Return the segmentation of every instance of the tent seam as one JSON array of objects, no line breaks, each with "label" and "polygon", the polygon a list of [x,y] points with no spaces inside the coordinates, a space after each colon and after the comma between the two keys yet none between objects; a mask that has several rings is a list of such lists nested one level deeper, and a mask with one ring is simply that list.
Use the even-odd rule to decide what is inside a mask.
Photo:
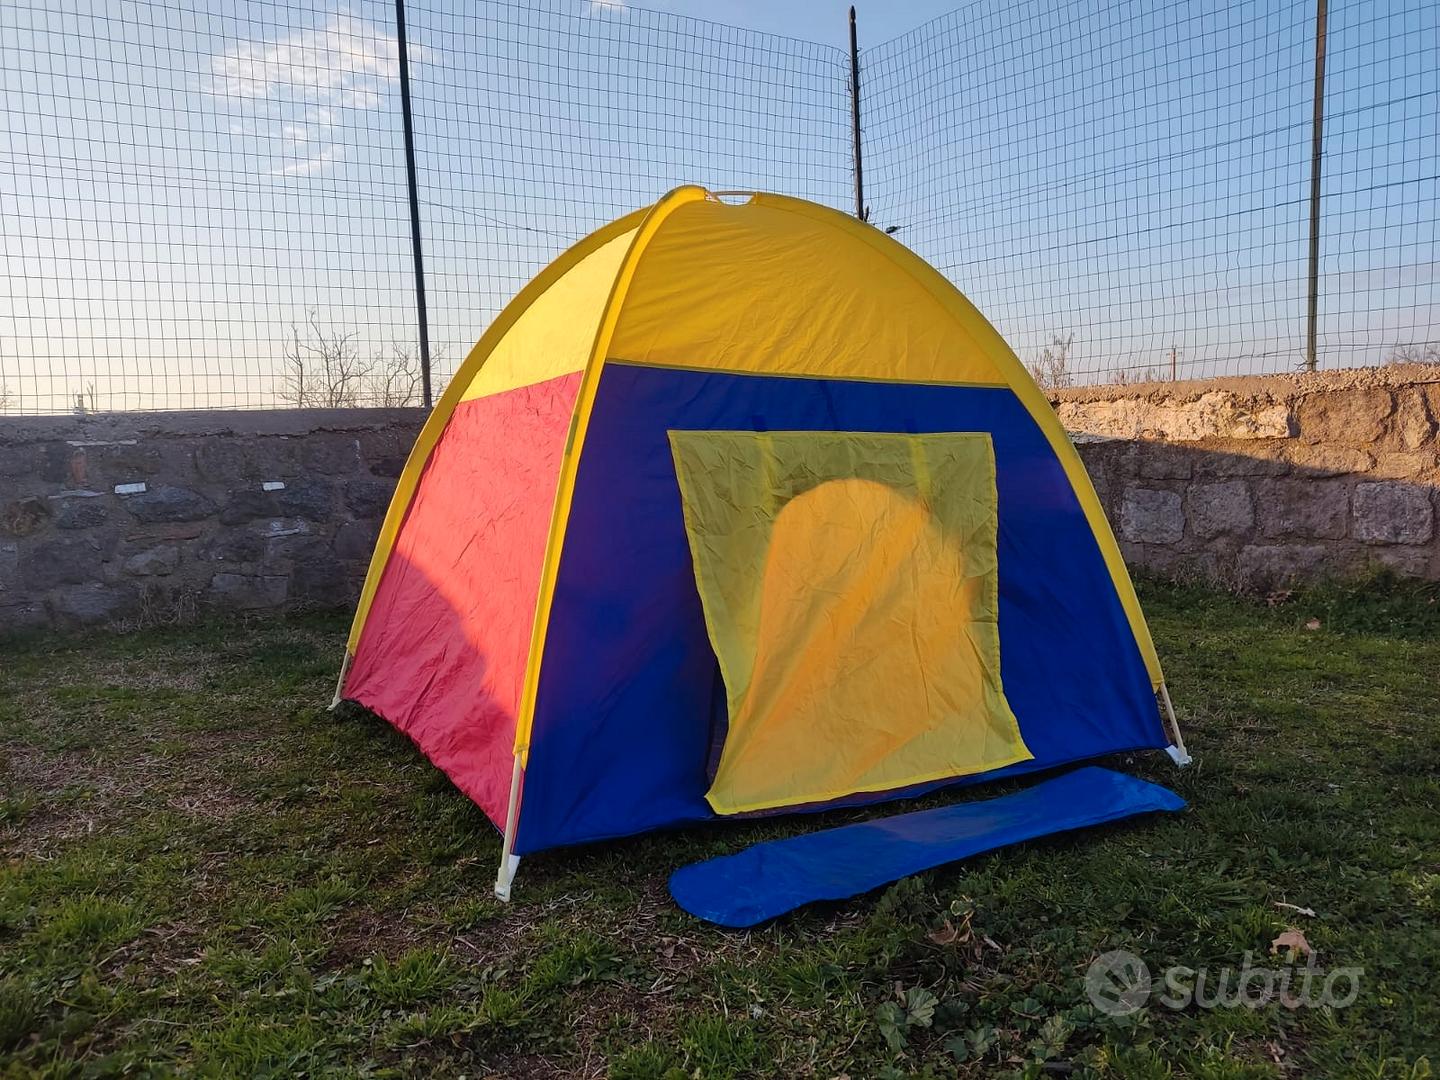
[{"label": "tent seam", "polygon": [[516,724],[514,752],[521,757],[522,768],[527,764],[543,655],[554,596],[559,561],[563,551],[578,466],[606,354],[636,272],[647,248],[677,208],[709,197],[703,188],[688,184],[669,192],[646,212],[617,271],[610,294],[601,313],[594,342],[582,376],[562,458],[543,561],[530,646]]}]

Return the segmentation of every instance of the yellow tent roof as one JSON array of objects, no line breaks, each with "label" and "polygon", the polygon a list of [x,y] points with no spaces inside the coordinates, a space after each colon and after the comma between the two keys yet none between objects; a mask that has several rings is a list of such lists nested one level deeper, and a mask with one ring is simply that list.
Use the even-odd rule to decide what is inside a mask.
[{"label": "yellow tent roof", "polygon": [[1046,398],[1002,337],[946,278],[901,244],[871,226],[838,211],[786,196],[756,193],[741,203],[726,202],[697,186],[686,186],[582,239],[537,276],[495,320],[457,371],[416,442],[381,531],[349,641],[352,653],[422,467],[458,403],[578,372],[583,375],[557,489],[516,745],[526,746],[558,557],[563,544],[575,474],[602,368],[610,362],[711,371],[1010,388],[1032,416],[1062,463],[1099,545],[1155,686],[1163,682],[1160,665],[1120,552],[1087,473]]}]

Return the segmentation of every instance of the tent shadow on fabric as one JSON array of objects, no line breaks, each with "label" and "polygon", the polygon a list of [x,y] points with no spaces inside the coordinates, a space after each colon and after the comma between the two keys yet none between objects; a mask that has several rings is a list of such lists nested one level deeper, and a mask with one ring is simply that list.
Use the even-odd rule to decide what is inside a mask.
[{"label": "tent shadow on fabric", "polygon": [[[400,554],[392,560],[393,571],[414,594],[426,596],[427,631],[412,653],[413,661],[402,678],[388,677],[367,685],[365,707],[404,734],[454,783],[458,791],[476,803],[492,820],[503,813],[509,789],[510,772],[483,768],[497,757],[494,732],[504,727],[504,703],[485,690],[491,667],[482,643],[467,636],[468,621],[446,598],[438,583]],[[382,635],[377,635],[372,646],[382,650],[393,645]]]}]

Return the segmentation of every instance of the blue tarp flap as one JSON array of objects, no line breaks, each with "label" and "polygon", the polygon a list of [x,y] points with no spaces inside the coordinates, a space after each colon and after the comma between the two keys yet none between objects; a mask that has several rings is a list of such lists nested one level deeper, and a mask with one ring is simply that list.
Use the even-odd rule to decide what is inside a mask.
[{"label": "blue tarp flap", "polygon": [[669,888],[678,905],[695,916],[728,927],[750,927],[814,901],[845,899],[919,872],[1006,845],[1154,811],[1177,811],[1186,807],[1183,799],[1164,787],[1092,765],[1001,797],[909,813],[758,844],[734,854],[680,868],[670,877]]}]

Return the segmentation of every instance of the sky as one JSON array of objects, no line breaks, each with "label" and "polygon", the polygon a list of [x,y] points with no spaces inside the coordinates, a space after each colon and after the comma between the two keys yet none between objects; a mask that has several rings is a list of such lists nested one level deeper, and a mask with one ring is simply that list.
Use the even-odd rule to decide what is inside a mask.
[{"label": "sky", "polygon": [[[104,408],[272,405],[283,399],[287,348],[313,322],[370,360],[416,349],[414,279],[399,115],[398,66],[390,0],[261,0],[217,9],[164,0],[9,0],[0,5],[0,392],[11,412],[66,409],[80,392]],[[1204,374],[1292,369],[1303,347],[1313,40],[1313,0],[971,0],[961,7],[915,0],[859,6],[867,205],[873,221],[943,269],[1030,361],[1061,340],[1082,378]],[[853,209],[845,4],[657,1],[647,9],[612,0],[411,0],[407,2],[429,320],[439,374],[450,372],[507,299],[569,242],[680,183],[779,191]],[[1427,0],[1331,0],[1321,307],[1323,364],[1378,363],[1397,348],[1440,340],[1436,207],[1440,189],[1440,7]]]}]

